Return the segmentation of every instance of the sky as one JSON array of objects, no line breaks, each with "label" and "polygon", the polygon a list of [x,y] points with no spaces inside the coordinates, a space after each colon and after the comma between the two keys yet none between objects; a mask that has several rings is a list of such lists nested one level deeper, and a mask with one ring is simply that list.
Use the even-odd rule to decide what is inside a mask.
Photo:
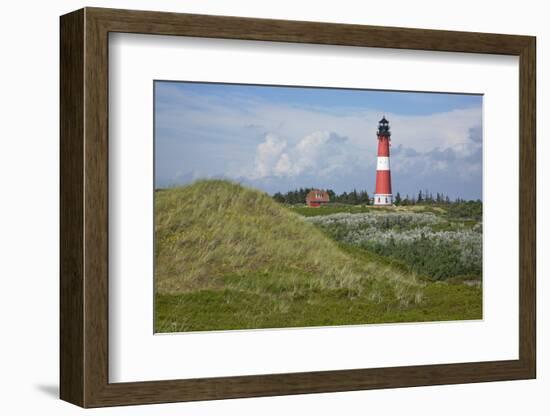
[{"label": "sky", "polygon": [[393,193],[417,195],[419,190],[444,193],[452,198],[482,199],[482,95],[294,87],[155,81],[155,188],[161,188],[187,184],[202,178],[225,178],[258,188],[270,194],[308,187],[331,189],[338,193],[355,189],[373,193],[375,184],[377,142],[376,131],[379,120],[384,116],[389,120],[392,133],[390,149]]}]

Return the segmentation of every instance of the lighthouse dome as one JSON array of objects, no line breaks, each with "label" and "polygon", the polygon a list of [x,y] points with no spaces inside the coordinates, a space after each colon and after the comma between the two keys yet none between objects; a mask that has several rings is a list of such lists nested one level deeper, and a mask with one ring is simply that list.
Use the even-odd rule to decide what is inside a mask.
[{"label": "lighthouse dome", "polygon": [[389,125],[389,121],[384,116],[379,122],[377,134],[379,136],[389,137],[391,134]]}]

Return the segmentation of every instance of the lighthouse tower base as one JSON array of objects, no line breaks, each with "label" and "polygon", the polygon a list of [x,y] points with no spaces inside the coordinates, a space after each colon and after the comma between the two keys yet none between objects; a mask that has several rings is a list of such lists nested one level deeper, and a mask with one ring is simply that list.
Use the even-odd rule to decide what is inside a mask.
[{"label": "lighthouse tower base", "polygon": [[376,206],[388,206],[393,204],[393,195],[391,194],[374,194],[374,199],[373,204]]}]

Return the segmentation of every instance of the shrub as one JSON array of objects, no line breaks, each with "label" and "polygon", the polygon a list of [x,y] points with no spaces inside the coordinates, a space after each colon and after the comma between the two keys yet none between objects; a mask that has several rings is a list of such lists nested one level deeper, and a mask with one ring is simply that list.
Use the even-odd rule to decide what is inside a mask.
[{"label": "shrub", "polygon": [[450,222],[432,213],[380,213],[340,214],[307,218],[306,221],[316,224],[333,238],[344,243],[364,248],[381,255],[395,258],[408,264],[414,272],[427,275],[434,279],[441,280],[460,275],[473,275],[481,277],[482,269],[482,244],[481,223],[477,223],[472,227],[466,227],[462,222]]}]

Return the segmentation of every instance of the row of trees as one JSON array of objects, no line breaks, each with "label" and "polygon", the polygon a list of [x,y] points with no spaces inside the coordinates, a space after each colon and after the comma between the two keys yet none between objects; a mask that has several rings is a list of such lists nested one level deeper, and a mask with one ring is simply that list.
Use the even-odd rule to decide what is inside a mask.
[{"label": "row of trees", "polygon": [[[394,197],[394,205],[414,205],[418,204],[425,205],[443,205],[458,204],[466,202],[464,199],[458,198],[451,200],[448,195],[438,192],[434,194],[426,190],[421,190],[415,195],[408,195],[402,196],[398,191]],[[329,194],[330,202],[354,205],[371,205],[372,201],[367,191],[363,190],[354,190],[350,192],[344,192],[340,194],[336,194],[333,190],[327,188],[326,192]],[[277,202],[289,204],[301,204],[305,203],[306,196],[313,188],[300,188],[284,193],[277,192],[272,196]]]},{"label": "row of trees", "polygon": [[[394,203],[397,205],[408,205],[423,204],[427,205],[434,204],[451,204],[452,202],[448,195],[443,194],[438,192],[434,195],[427,190],[423,191],[419,191],[415,199],[415,196],[409,196],[408,194],[403,198],[398,191],[394,198]],[[454,202],[462,202],[461,198],[457,198]]]},{"label": "row of trees", "polygon": [[[367,191],[360,191],[354,190],[350,192],[344,192],[340,194],[336,194],[332,189],[328,189],[325,191],[329,194],[330,202],[332,202],[355,205],[367,205],[371,203],[369,195]],[[315,188],[300,188],[283,194],[279,192],[275,193],[273,197],[277,202],[289,204],[301,204],[305,203],[306,197],[309,192]]]}]

